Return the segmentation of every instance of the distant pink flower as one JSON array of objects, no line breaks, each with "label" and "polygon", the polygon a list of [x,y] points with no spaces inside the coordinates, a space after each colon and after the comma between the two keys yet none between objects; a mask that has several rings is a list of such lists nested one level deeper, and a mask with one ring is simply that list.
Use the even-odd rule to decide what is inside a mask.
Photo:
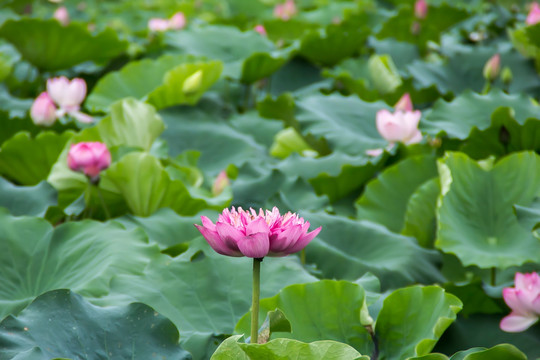
[{"label": "distant pink flower", "polygon": [[220,254],[237,257],[245,256],[253,258],[262,258],[266,256],[285,256],[302,250],[321,231],[320,227],[308,233],[310,224],[296,214],[289,212],[282,216],[275,206],[272,211],[260,209],[258,213],[253,209],[247,211],[240,208],[236,210],[233,206],[232,210],[226,209],[219,216],[215,225],[208,217],[201,216],[203,226],[195,225],[213,249]]},{"label": "distant pink flower", "polygon": [[186,18],[183,12],[177,12],[169,19],[155,18],[151,18],[148,23],[148,27],[150,31],[157,32],[161,32],[166,31],[171,29],[176,30],[183,29],[186,25]]},{"label": "distant pink flower", "polygon": [[419,19],[423,19],[426,18],[428,10],[428,5],[426,1],[427,0],[418,0],[415,2],[414,9],[415,17]]},{"label": "distant pink flower", "polygon": [[400,142],[407,144],[419,143],[423,137],[418,129],[418,125],[421,117],[421,112],[417,110],[415,111],[396,111],[392,113],[385,109],[376,112],[376,125],[378,131],[382,137],[391,143]]},{"label": "distant pink flower", "polygon": [[34,101],[31,108],[30,112],[32,120],[37,125],[47,126],[51,126],[57,119],[56,114],[56,107],[54,103],[50,97],[47,92],[42,92]]},{"label": "distant pink flower", "polygon": [[67,26],[69,24],[70,20],[69,13],[66,7],[64,6],[60,6],[62,7],[57,8],[53,15],[53,18],[57,19],[63,26]]},{"label": "distant pink flower", "polygon": [[520,332],[525,330],[538,321],[540,314],[540,276],[536,273],[523,274],[519,272],[515,274],[515,288],[503,288],[503,297],[506,303],[512,310],[510,314],[502,319],[500,323],[500,327],[503,331],[510,332]]},{"label": "distant pink flower", "polygon": [[495,81],[499,75],[501,67],[501,61],[500,54],[495,54],[488,60],[484,66],[483,71],[483,75],[485,79],[491,82]]},{"label": "distant pink flower", "polygon": [[540,20],[540,5],[536,2],[534,2],[531,6],[530,10],[525,21],[527,25],[532,25],[537,24]]},{"label": "distant pink flower", "polygon": [[68,153],[67,163],[71,170],[84,173],[87,176],[93,181],[97,180],[101,171],[109,167],[111,163],[111,155],[106,145],[100,142],[80,142],[82,143],[72,144]]},{"label": "distant pink flower", "polygon": [[259,24],[254,27],[254,31],[255,31],[261,35],[263,36],[267,36],[267,33],[263,25]]},{"label": "distant pink flower", "polygon": [[297,12],[296,4],[295,4],[294,0],[286,0],[286,2],[285,3],[276,5],[274,9],[274,15],[275,17],[286,21],[287,20],[291,19]]},{"label": "distant pink flower", "polygon": [[408,112],[412,112],[413,110],[413,106],[410,95],[406,92],[398,101],[394,106],[395,110],[400,111]]},{"label": "distant pink flower", "polygon": [[218,175],[213,184],[212,189],[212,194],[216,196],[222,193],[225,188],[230,185],[230,182],[226,172],[225,171],[221,171]]},{"label": "distant pink flower", "polygon": [[79,110],[81,103],[85,100],[87,88],[85,81],[80,78],[75,78],[70,81],[64,76],[52,78],[47,81],[47,92],[54,102],[63,110],[69,113],[69,112]]}]

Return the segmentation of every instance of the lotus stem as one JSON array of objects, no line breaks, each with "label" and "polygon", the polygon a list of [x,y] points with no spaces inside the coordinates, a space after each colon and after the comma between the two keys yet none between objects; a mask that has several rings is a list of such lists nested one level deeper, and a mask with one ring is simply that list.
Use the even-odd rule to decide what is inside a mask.
[{"label": "lotus stem", "polygon": [[492,267],[491,270],[491,284],[492,286],[496,286],[496,267]]},{"label": "lotus stem", "polygon": [[258,342],[258,324],[259,310],[260,288],[260,266],[263,258],[253,258],[253,281],[252,300],[251,323],[251,336],[250,343],[254,344]]},{"label": "lotus stem", "polygon": [[97,192],[100,199],[101,204],[104,210],[106,218],[106,220],[109,220],[111,218],[110,213],[105,202],[101,192],[100,188],[96,185]]}]

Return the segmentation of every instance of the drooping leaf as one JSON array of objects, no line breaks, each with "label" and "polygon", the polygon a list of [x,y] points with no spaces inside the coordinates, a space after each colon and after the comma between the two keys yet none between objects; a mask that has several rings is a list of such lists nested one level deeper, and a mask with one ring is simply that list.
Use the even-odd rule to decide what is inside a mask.
[{"label": "drooping leaf", "polygon": [[386,298],[376,321],[375,332],[379,339],[381,358],[398,360],[414,356],[420,356],[429,354],[442,334],[451,323],[456,319],[456,314],[462,309],[462,303],[456,296],[447,293],[441,288],[437,286],[413,286],[395,291]]},{"label": "drooping leaf", "polygon": [[146,305],[139,303],[135,303],[125,306],[102,308],[90,304],[79,295],[69,290],[54,290],[41,295],[16,317],[9,316],[0,323],[0,343],[3,359],[20,359],[31,352],[31,359],[76,358],[83,356],[105,356],[110,359],[134,359],[145,360],[157,356],[176,360],[191,359],[191,355],[178,345],[179,334],[173,323]]},{"label": "drooping leaf", "polygon": [[[371,353],[373,345],[369,333],[360,323],[360,311],[364,303],[365,294],[363,288],[357,284],[345,281],[322,280],[315,283],[292,285],[285,288],[274,297],[260,300],[259,322],[263,322],[266,312],[277,308],[284,312],[291,325],[293,333],[280,333],[279,336],[307,342],[319,340],[333,340],[349,344],[362,353]],[[249,334],[251,312],[244,315],[235,328],[235,332]]]},{"label": "drooping leaf", "polygon": [[436,246],[445,252],[456,254],[465,266],[475,265],[481,268],[505,268],[531,261],[536,261],[536,254],[540,253],[540,243],[531,233],[520,226],[513,212],[513,205],[517,203],[527,205],[539,194],[540,184],[540,158],[535,153],[521,152],[507,156],[495,164],[489,160],[483,163],[478,163],[459,153],[448,153],[439,163],[439,171],[441,178],[442,198],[438,210],[438,228]]},{"label": "drooping leaf", "polygon": [[12,215],[17,216],[27,215],[32,216],[44,216],[47,210],[51,206],[56,205],[57,201],[57,193],[53,187],[44,181],[41,182],[34,186],[30,187],[16,186],[4,179],[0,177],[0,207],[6,208]]},{"label": "drooping leaf", "polygon": [[23,58],[42,70],[50,71],[66,69],[86,61],[105,62],[119,55],[125,51],[128,45],[126,41],[119,40],[115,31],[109,28],[94,36],[86,28],[84,24],[72,22],[64,28],[56,19],[44,20],[33,18],[24,18],[16,20],[8,20],[0,27],[0,35],[14,45],[21,54]]}]

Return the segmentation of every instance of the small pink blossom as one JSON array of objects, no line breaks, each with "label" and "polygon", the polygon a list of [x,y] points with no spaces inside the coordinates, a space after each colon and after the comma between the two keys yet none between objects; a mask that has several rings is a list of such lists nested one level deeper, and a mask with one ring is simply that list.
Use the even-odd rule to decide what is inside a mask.
[{"label": "small pink blossom", "polygon": [[399,111],[408,112],[412,112],[413,110],[413,106],[411,98],[409,94],[405,93],[398,101],[394,106],[395,110]]},{"label": "small pink blossom", "polygon": [[423,19],[426,18],[428,11],[428,5],[426,1],[427,0],[417,0],[415,3],[414,7],[414,11],[415,17],[419,19]]},{"label": "small pink blossom", "polygon": [[80,109],[80,105],[85,100],[87,89],[85,81],[80,78],[75,78],[70,81],[64,76],[60,77],[52,78],[47,81],[47,92],[54,102],[63,110],[68,113],[72,111],[76,111]]},{"label": "small pink blossom", "polygon": [[170,18],[169,23],[169,27],[172,29],[178,30],[184,28],[186,24],[186,20],[185,16],[183,12],[177,12]]},{"label": "small pink blossom", "polygon": [[109,167],[111,163],[111,155],[105,144],[98,142],[80,142],[82,143],[72,144],[68,153],[67,163],[71,170],[84,173],[87,176],[93,181],[97,180],[101,171]]},{"label": "small pink blossom", "polygon": [[51,126],[57,119],[56,114],[56,107],[54,103],[50,97],[47,92],[42,92],[34,101],[31,108],[30,113],[32,120],[37,125],[47,126]]},{"label": "small pink blossom", "polygon": [[502,319],[500,323],[500,327],[503,331],[510,332],[520,332],[525,330],[537,322],[540,316],[540,276],[536,273],[531,273],[523,274],[519,272],[515,274],[515,288],[503,288],[503,297],[506,303],[512,310],[510,314]]},{"label": "small pink blossom", "polygon": [[267,36],[267,34],[266,30],[263,25],[259,24],[254,27],[254,31],[255,31],[261,35],[263,36]]},{"label": "small pink blossom", "polygon": [[296,214],[289,212],[282,216],[275,206],[272,211],[260,209],[258,213],[253,209],[246,211],[239,207],[236,211],[234,207],[230,210],[225,208],[215,224],[207,217],[201,215],[202,225],[195,225],[213,249],[220,254],[237,257],[245,256],[253,258],[262,258],[266,256],[272,256],[276,257],[285,256],[302,250],[321,231],[320,227],[308,233],[310,224]]},{"label": "small pink blossom", "polygon": [[397,142],[401,142],[405,144],[412,144],[420,142],[423,137],[418,129],[418,125],[421,117],[421,112],[417,110],[408,112],[399,110],[392,113],[385,109],[384,109],[377,112],[376,117],[376,123],[377,129],[383,138],[392,143]]},{"label": "small pink blossom", "polygon": [[167,19],[155,18],[151,18],[148,22],[148,27],[151,31],[155,32],[159,32],[168,30],[169,28],[169,22]]},{"label": "small pink blossom", "polygon": [[157,32],[161,32],[173,29],[173,30],[177,30],[181,29],[185,27],[187,22],[184,13],[180,12],[176,12],[170,19],[155,18],[151,18],[148,22],[148,27],[150,31]]},{"label": "small pink blossom", "polygon": [[495,81],[499,75],[501,67],[501,61],[500,54],[495,54],[488,60],[484,66],[483,71],[483,75],[485,79],[491,82]]},{"label": "small pink blossom", "polygon": [[285,3],[276,5],[274,9],[274,15],[275,17],[283,20],[286,21],[292,18],[297,12],[296,4],[295,4],[294,0],[286,0],[286,2]]},{"label": "small pink blossom", "polygon": [[527,25],[532,25],[537,24],[540,20],[540,5],[536,2],[534,2],[531,6],[530,10],[525,21]]},{"label": "small pink blossom", "polygon": [[57,8],[53,15],[53,18],[57,19],[63,26],[67,26],[69,24],[70,20],[69,13],[66,7],[64,6],[60,6],[62,7]]},{"label": "small pink blossom", "polygon": [[213,184],[212,189],[212,193],[215,197],[216,196],[222,193],[225,188],[230,185],[230,182],[226,172],[225,171],[221,171],[218,175]]}]

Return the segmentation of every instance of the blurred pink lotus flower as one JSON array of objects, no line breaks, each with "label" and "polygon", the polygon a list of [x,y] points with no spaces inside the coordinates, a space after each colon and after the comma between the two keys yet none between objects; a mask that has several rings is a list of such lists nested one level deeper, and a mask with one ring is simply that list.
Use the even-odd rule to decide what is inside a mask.
[{"label": "blurred pink lotus flower", "polygon": [[531,6],[530,10],[525,21],[527,25],[532,25],[537,24],[540,20],[540,5],[536,2],[534,2]]},{"label": "blurred pink lotus flower", "polygon": [[540,276],[536,273],[531,273],[523,274],[519,272],[515,274],[515,288],[503,288],[503,297],[506,303],[512,310],[510,314],[502,319],[500,323],[500,327],[503,331],[510,332],[520,332],[525,330],[538,321],[540,314]]},{"label": "blurred pink lotus flower", "polygon": [[48,79],[47,84],[47,92],[52,100],[59,106],[59,109],[56,116],[61,117],[68,113],[76,119],[81,122],[89,123],[92,122],[92,117],[79,111],[81,103],[83,102],[86,96],[87,89],[85,81],[80,78],[75,78],[70,81],[64,76]]},{"label": "blurred pink lotus flower", "polygon": [[148,23],[148,27],[150,31],[157,32],[161,32],[166,31],[171,29],[176,30],[183,29],[186,25],[186,20],[185,15],[181,12],[177,12],[169,19],[155,18],[151,18]]},{"label": "blurred pink lotus flower", "polygon": [[97,180],[101,171],[109,167],[111,163],[111,155],[106,145],[100,142],[80,142],[82,143],[72,144],[68,153],[67,163],[71,170],[83,173],[93,181]]},{"label": "blurred pink lotus flower", "polygon": [[56,107],[54,103],[50,97],[47,92],[42,92],[34,101],[31,108],[30,112],[32,120],[37,125],[47,126],[51,126],[55,122],[57,118],[56,113]]},{"label": "blurred pink lotus flower", "polygon": [[427,0],[417,0],[415,3],[414,7],[414,11],[415,17],[419,19],[423,19],[426,18],[428,11],[428,5],[426,1]]},{"label": "blurred pink lotus flower", "polygon": [[501,63],[500,54],[495,54],[488,60],[484,66],[483,71],[483,75],[486,80],[490,82],[492,82],[496,80],[499,75],[501,67]]},{"label": "blurred pink lotus flower", "polygon": [[218,175],[213,184],[212,189],[212,193],[215,197],[216,196],[222,193],[225,188],[230,185],[230,182],[226,172],[225,171],[221,171]]},{"label": "blurred pink lotus flower", "polygon": [[320,227],[308,233],[310,224],[296,214],[289,212],[282,216],[276,206],[271,211],[260,209],[258,213],[252,208],[248,211],[241,208],[236,210],[233,206],[232,210],[226,209],[219,216],[215,225],[208,217],[201,216],[203,226],[195,225],[213,249],[220,254],[230,256],[239,257],[244,256],[259,259],[269,256],[279,257],[288,255],[302,250],[321,231]]},{"label": "blurred pink lotus flower", "polygon": [[69,24],[70,20],[69,13],[66,7],[64,6],[60,6],[62,7],[57,8],[53,15],[53,18],[57,19],[63,26],[67,26]]},{"label": "blurred pink lotus flower", "polygon": [[297,12],[296,4],[295,4],[294,0],[286,0],[286,2],[285,3],[276,5],[274,9],[274,15],[275,17],[283,20],[286,21],[293,17]]},{"label": "blurred pink lotus flower", "polygon": [[263,25],[259,24],[254,27],[254,31],[255,31],[261,35],[263,36],[267,36],[267,33]]},{"label": "blurred pink lotus flower", "polygon": [[412,112],[413,110],[413,105],[409,93],[405,93],[398,101],[394,106],[395,110],[400,111],[408,112]]}]

